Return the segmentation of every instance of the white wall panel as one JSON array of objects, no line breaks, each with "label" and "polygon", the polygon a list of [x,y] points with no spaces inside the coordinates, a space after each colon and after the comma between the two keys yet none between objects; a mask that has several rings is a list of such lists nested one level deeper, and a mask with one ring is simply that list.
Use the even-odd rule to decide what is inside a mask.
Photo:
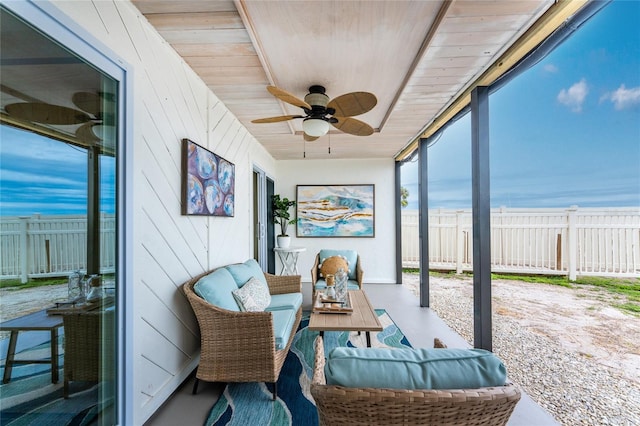
[{"label": "white wall panel", "polygon": [[[127,142],[133,145],[134,158],[133,197],[134,202],[133,281],[125,284],[133,287],[134,336],[134,375],[132,379],[134,392],[134,424],[143,424],[178,386],[197,364],[199,343],[196,323],[191,310],[178,285],[205,270],[229,263],[244,261],[252,255],[252,192],[251,179],[252,155],[259,159],[262,169],[274,176],[275,162],[218,99],[156,32],[130,3],[119,1],[53,1],[57,6],[85,31],[116,53],[130,65],[133,89],[133,140]],[[235,164],[235,218],[187,216],[180,215],[181,167],[181,141],[187,137]]]},{"label": "white wall panel", "polygon": [[[148,331],[138,337],[142,342],[142,356],[153,362],[173,375],[179,374],[181,369],[192,359],[192,355],[197,351],[199,345],[194,344],[194,339],[185,340],[184,337],[189,336],[189,330],[182,325],[176,326],[177,319],[166,304],[158,304],[154,310],[145,312],[141,318],[154,332]],[[141,292],[146,298],[151,300],[159,295],[153,291],[152,283],[145,283]]]}]

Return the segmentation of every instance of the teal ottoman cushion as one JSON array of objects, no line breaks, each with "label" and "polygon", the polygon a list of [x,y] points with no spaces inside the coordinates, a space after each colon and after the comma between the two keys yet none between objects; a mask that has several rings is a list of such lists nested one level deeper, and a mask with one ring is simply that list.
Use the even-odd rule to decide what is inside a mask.
[{"label": "teal ottoman cushion", "polygon": [[[327,288],[326,281],[323,279],[318,279],[315,285],[315,289],[321,291]],[[359,290],[360,288],[356,280],[348,280],[347,283],[347,289],[350,290]]]},{"label": "teal ottoman cushion", "polygon": [[221,268],[201,278],[194,285],[194,292],[210,303],[221,308],[233,311],[240,311],[232,292],[233,291],[239,289],[231,274],[225,268]]},{"label": "teal ottoman cushion", "polygon": [[225,267],[230,273],[233,277],[236,283],[239,288],[249,281],[250,278],[254,277],[258,279],[265,284],[267,284],[267,282],[263,272],[255,259],[250,259],[242,263],[229,265]]},{"label": "teal ottoman cushion", "polygon": [[506,380],[506,369],[501,360],[492,353],[481,349],[398,349],[376,348],[356,348],[338,347],[331,351],[325,365],[326,384],[360,388],[382,388],[415,390],[416,389],[470,389],[504,385]]}]

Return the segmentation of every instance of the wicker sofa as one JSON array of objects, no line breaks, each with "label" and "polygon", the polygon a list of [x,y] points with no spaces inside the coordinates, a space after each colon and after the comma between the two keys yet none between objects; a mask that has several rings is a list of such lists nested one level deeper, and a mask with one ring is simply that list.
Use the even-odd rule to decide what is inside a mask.
[{"label": "wicker sofa", "polygon": [[316,403],[320,425],[335,425],[339,424],[362,425],[484,425],[498,426],[506,424],[521,396],[519,389],[510,383],[503,386],[469,389],[435,390],[417,390],[370,388],[361,388],[327,385],[325,374],[325,357],[322,337],[317,337],[315,344],[315,362],[311,387],[311,393]]},{"label": "wicker sofa", "polygon": [[[202,274],[181,285],[192,307],[200,327],[201,343],[200,361],[197,370],[193,393],[196,393],[199,380],[211,382],[265,382],[274,384],[273,400],[277,394],[277,381],[294,336],[301,319],[302,309],[301,276],[277,276],[262,272],[255,260],[251,259],[243,264],[228,265]],[[222,287],[227,271],[231,271],[236,285],[240,288],[245,284],[248,270],[255,278],[260,274],[267,283],[272,302],[264,311],[252,312],[245,312],[227,303],[211,303],[196,293],[194,288],[201,279],[213,279],[213,283]]]}]

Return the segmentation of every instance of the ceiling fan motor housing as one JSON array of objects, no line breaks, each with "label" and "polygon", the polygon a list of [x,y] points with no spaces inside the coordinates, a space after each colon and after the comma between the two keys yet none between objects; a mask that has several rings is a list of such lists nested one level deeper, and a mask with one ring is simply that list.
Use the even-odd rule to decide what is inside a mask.
[{"label": "ceiling fan motor housing", "polygon": [[309,93],[304,97],[305,102],[314,107],[318,106],[324,109],[327,105],[329,101],[329,97],[325,93],[325,89],[323,86],[316,85],[309,87]]}]

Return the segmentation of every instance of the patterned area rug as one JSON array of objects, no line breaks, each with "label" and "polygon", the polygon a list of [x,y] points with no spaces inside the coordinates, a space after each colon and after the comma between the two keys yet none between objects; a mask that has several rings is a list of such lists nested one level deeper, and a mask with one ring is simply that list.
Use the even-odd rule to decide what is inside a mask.
[{"label": "patterned area rug", "polygon": [[[276,426],[291,425],[318,425],[316,408],[310,393],[310,387],[314,358],[314,341],[319,333],[308,330],[309,312],[302,315],[302,320],[282,369],[278,383],[278,399],[272,402],[272,386],[264,383],[235,383],[227,385],[223,393],[213,407],[205,423],[206,426],[231,425],[243,426],[251,424]],[[372,347],[412,347],[407,339],[384,310],[378,308],[376,312],[384,329],[378,333],[371,333]],[[324,332],[325,353],[337,346],[366,347],[365,333],[350,332]]]}]

